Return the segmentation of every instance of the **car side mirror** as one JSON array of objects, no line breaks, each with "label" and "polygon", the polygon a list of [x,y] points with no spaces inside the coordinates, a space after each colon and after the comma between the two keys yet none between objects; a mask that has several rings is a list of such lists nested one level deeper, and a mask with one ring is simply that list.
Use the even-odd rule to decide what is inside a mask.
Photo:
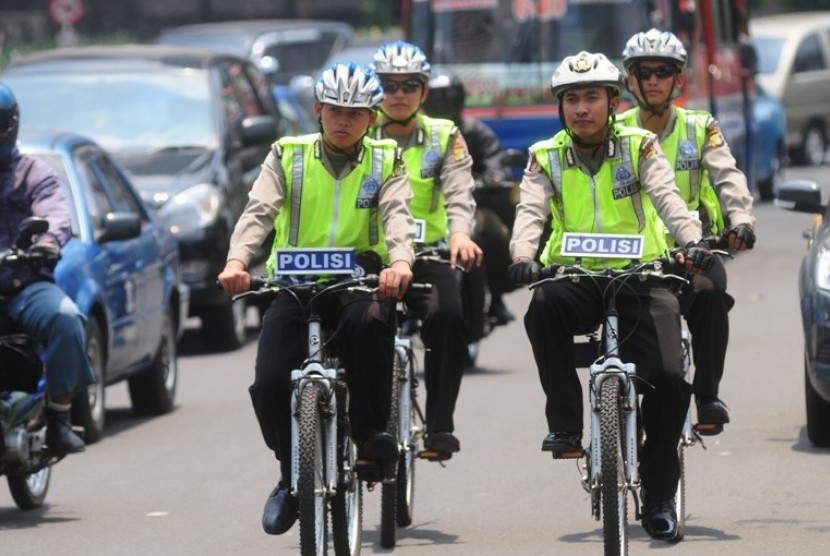
[{"label": "car side mirror", "polygon": [[245,117],[240,124],[240,137],[242,146],[246,146],[259,145],[265,143],[269,144],[277,140],[277,119],[270,115],[255,115]]},{"label": "car side mirror", "polygon": [[827,207],[821,203],[821,191],[817,183],[811,180],[790,180],[781,185],[778,190],[775,201],[775,205],[781,208],[798,212],[818,214],[824,213]]},{"label": "car side mirror", "polygon": [[123,212],[116,212],[106,214],[103,223],[103,231],[98,238],[98,242],[103,243],[114,241],[120,241],[134,238],[139,236],[141,232],[141,220],[139,216],[133,213]]}]

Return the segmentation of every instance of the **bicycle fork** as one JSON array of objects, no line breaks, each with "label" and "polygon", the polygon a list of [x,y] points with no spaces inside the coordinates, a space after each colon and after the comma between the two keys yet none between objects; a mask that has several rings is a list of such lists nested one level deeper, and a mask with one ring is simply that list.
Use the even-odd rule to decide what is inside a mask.
[{"label": "bicycle fork", "polygon": [[326,497],[336,494],[338,473],[337,464],[337,400],[334,384],[337,377],[337,369],[325,367],[321,361],[322,343],[322,327],[319,320],[310,319],[308,326],[308,348],[309,358],[300,369],[293,370],[291,374],[292,386],[291,413],[292,417],[291,430],[292,466],[291,491],[296,494],[299,477],[299,419],[301,394],[308,385],[314,383],[322,386],[322,396],[317,402],[321,403],[320,412],[323,425],[322,438],[324,485]]},{"label": "bicycle fork", "polygon": [[[622,437],[624,444],[625,483],[617,487],[627,489],[638,499],[637,490],[639,486],[638,457],[637,393],[631,378],[636,373],[636,365],[632,363],[625,363],[619,358],[617,340],[617,314],[612,311],[608,314],[605,330],[605,338],[606,354],[602,361],[591,365],[589,393],[591,428],[591,441],[589,459],[589,473],[588,482],[584,485],[594,500],[598,500],[601,480],[601,468],[602,452],[601,448],[599,396],[603,382],[608,379],[614,377],[620,380],[624,387],[624,397],[621,401],[622,419]],[[594,505],[595,515],[599,517],[599,507]]]}]

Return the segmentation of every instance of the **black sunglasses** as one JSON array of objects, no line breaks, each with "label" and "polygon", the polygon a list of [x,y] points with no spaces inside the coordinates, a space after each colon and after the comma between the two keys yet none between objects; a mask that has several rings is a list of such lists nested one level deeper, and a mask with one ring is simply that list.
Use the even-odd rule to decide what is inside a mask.
[{"label": "black sunglasses", "polygon": [[384,80],[381,83],[384,92],[393,93],[400,89],[401,89],[406,93],[412,93],[418,90],[422,85],[421,81],[414,79],[408,79],[404,81]]},{"label": "black sunglasses", "polygon": [[675,76],[678,73],[677,68],[671,65],[666,65],[654,68],[650,68],[638,66],[635,69],[635,76],[642,80],[648,80],[652,75],[656,75],[660,79],[664,79]]}]

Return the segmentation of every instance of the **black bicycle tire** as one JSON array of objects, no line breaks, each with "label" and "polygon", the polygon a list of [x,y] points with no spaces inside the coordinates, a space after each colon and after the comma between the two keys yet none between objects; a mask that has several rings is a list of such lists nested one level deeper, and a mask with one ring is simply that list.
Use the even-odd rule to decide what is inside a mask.
[{"label": "black bicycle tire", "polygon": [[330,509],[334,552],[338,555],[359,556],[361,552],[363,513],[363,495],[362,482],[358,479],[355,468],[357,457],[357,447],[349,435],[348,404],[348,391],[345,381],[338,380],[336,384],[338,427],[338,478],[336,494],[330,499]]},{"label": "black bicycle tire", "polygon": [[417,391],[417,382],[415,376],[415,363],[414,354],[411,349],[407,349],[406,356],[405,369],[408,377],[409,385],[409,426],[406,432],[407,438],[407,449],[402,451],[399,459],[396,482],[397,492],[397,526],[404,527],[410,526],[414,519],[416,464],[420,450],[418,434],[412,425],[418,422],[419,414],[416,401]]},{"label": "black bicycle tire", "polygon": [[622,400],[624,389],[622,380],[613,376],[605,379],[600,386],[600,402],[601,486],[603,537],[606,556],[623,556],[628,554],[627,507],[627,491],[625,484],[624,442]]},{"label": "black bicycle tire", "polygon": [[675,497],[675,505],[677,516],[677,534],[673,541],[676,542],[683,540],[685,533],[686,499],[685,454],[685,446],[681,443],[678,448],[678,455],[679,469],[680,473],[677,490]]},{"label": "black bicycle tire", "polygon": [[300,547],[302,556],[319,556],[327,553],[327,508],[324,492],[323,461],[323,425],[320,405],[323,395],[322,386],[311,381],[301,390],[299,406],[298,489],[300,533]]},{"label": "black bicycle tire", "polygon": [[[386,480],[381,487],[381,506],[379,542],[383,548],[393,548],[396,543],[396,533],[398,501],[397,502],[398,491],[397,480],[390,481]],[[398,349],[395,349],[391,392],[390,415],[386,430],[398,440],[403,431],[399,431],[399,415],[403,365]]]}]

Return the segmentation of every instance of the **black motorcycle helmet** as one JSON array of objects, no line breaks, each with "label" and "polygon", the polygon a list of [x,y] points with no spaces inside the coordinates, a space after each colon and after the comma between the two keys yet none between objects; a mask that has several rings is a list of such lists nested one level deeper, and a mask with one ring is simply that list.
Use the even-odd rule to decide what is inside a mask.
[{"label": "black motorcycle helmet", "polygon": [[433,66],[428,84],[429,90],[426,100],[422,105],[423,111],[430,117],[449,119],[459,124],[464,104],[466,95],[463,83],[456,73],[448,67],[440,66]]},{"label": "black motorcycle helmet", "polygon": [[17,102],[11,90],[0,82],[0,164],[4,164],[9,161],[16,145],[19,126],[19,111]]},{"label": "black motorcycle helmet", "polygon": [[17,132],[20,121],[20,112],[17,107],[17,101],[12,93],[11,89],[0,83],[0,165],[8,164],[11,159],[12,153],[17,142]]}]

